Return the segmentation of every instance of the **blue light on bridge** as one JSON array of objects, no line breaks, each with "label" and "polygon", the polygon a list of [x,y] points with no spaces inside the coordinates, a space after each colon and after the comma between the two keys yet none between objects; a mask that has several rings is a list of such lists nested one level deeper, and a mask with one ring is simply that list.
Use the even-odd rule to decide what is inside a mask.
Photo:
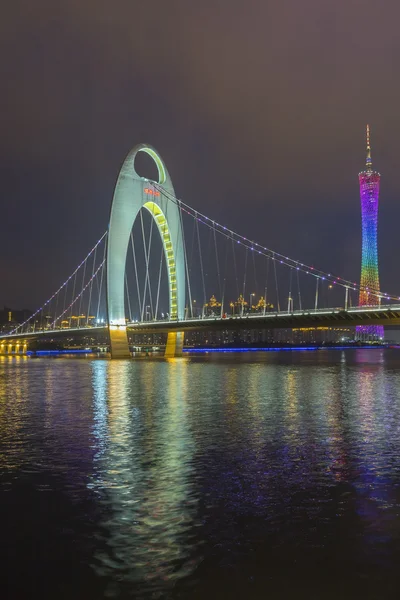
[{"label": "blue light on bridge", "polygon": [[371,349],[382,349],[382,346],[330,346],[290,347],[277,347],[255,348],[195,348],[184,348],[182,352],[189,353],[205,353],[216,352],[223,353],[246,352],[280,352],[305,351],[348,350]]}]

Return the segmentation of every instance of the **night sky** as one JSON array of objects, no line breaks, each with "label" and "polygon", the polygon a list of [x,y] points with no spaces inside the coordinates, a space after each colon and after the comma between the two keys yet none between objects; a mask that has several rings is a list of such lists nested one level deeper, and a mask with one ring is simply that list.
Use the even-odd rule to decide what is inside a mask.
[{"label": "night sky", "polygon": [[399,0],[348,0],[340,2],[328,0],[143,0],[60,0],[14,1],[4,4],[0,24],[1,54],[0,138],[1,202],[0,305],[34,308],[63,281],[106,229],[115,181],[121,164],[130,147],[144,141],[154,146],[164,158],[179,197],[198,210],[277,251],[351,279],[360,279],[361,233],[358,175],[365,162],[365,124],[371,123],[373,165],[381,174],[379,245],[382,290],[400,294],[397,240],[400,221],[400,178],[398,174],[400,90]]}]

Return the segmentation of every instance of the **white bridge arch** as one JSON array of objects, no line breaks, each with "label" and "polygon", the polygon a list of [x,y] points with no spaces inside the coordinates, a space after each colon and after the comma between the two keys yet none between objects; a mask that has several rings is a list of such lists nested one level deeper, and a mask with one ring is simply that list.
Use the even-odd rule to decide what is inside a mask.
[{"label": "white bridge arch", "polygon": [[[133,148],[125,159],[119,174],[114,193],[111,209],[107,245],[106,278],[107,308],[112,358],[126,358],[130,357],[126,327],[125,296],[125,273],[127,252],[130,236],[135,219],[142,208],[147,209],[156,223],[163,245],[168,275],[169,289],[169,312],[171,320],[183,319],[185,306],[185,274],[184,247],[181,218],[178,205],[168,199],[168,195],[175,195],[171,179],[163,161],[154,148],[144,143]],[[158,170],[158,183],[139,176],[135,169],[135,158],[140,151],[148,154],[154,161]],[[172,332],[168,334],[166,356],[176,356],[181,354],[183,343],[183,333]],[[162,188],[167,192],[164,196]]]}]

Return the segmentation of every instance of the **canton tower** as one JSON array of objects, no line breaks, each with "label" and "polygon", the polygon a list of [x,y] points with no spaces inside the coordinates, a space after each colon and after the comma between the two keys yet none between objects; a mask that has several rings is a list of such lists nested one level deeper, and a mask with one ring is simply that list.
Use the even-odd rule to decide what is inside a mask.
[{"label": "canton tower", "polygon": [[[375,306],[380,304],[380,291],[378,265],[378,258],[377,235],[380,176],[378,172],[373,170],[372,166],[369,124],[366,129],[367,152],[365,170],[359,173],[359,178],[362,220],[362,253],[359,306]],[[363,340],[377,341],[384,338],[384,327],[377,325],[357,326],[356,331],[356,339]]]}]

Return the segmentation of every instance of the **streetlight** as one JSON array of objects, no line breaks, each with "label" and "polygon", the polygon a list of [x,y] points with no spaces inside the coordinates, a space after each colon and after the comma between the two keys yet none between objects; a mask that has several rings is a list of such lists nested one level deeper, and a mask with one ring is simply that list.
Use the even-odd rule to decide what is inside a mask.
[{"label": "streetlight", "polygon": [[256,294],[255,293],[251,293],[249,297],[249,312],[251,312],[252,306],[251,302],[252,302],[251,298],[252,300],[252,296],[253,298]]},{"label": "streetlight", "polygon": [[195,317],[196,316],[195,311],[196,305],[195,307],[196,303],[196,301],[194,298],[192,301],[192,317]]}]

